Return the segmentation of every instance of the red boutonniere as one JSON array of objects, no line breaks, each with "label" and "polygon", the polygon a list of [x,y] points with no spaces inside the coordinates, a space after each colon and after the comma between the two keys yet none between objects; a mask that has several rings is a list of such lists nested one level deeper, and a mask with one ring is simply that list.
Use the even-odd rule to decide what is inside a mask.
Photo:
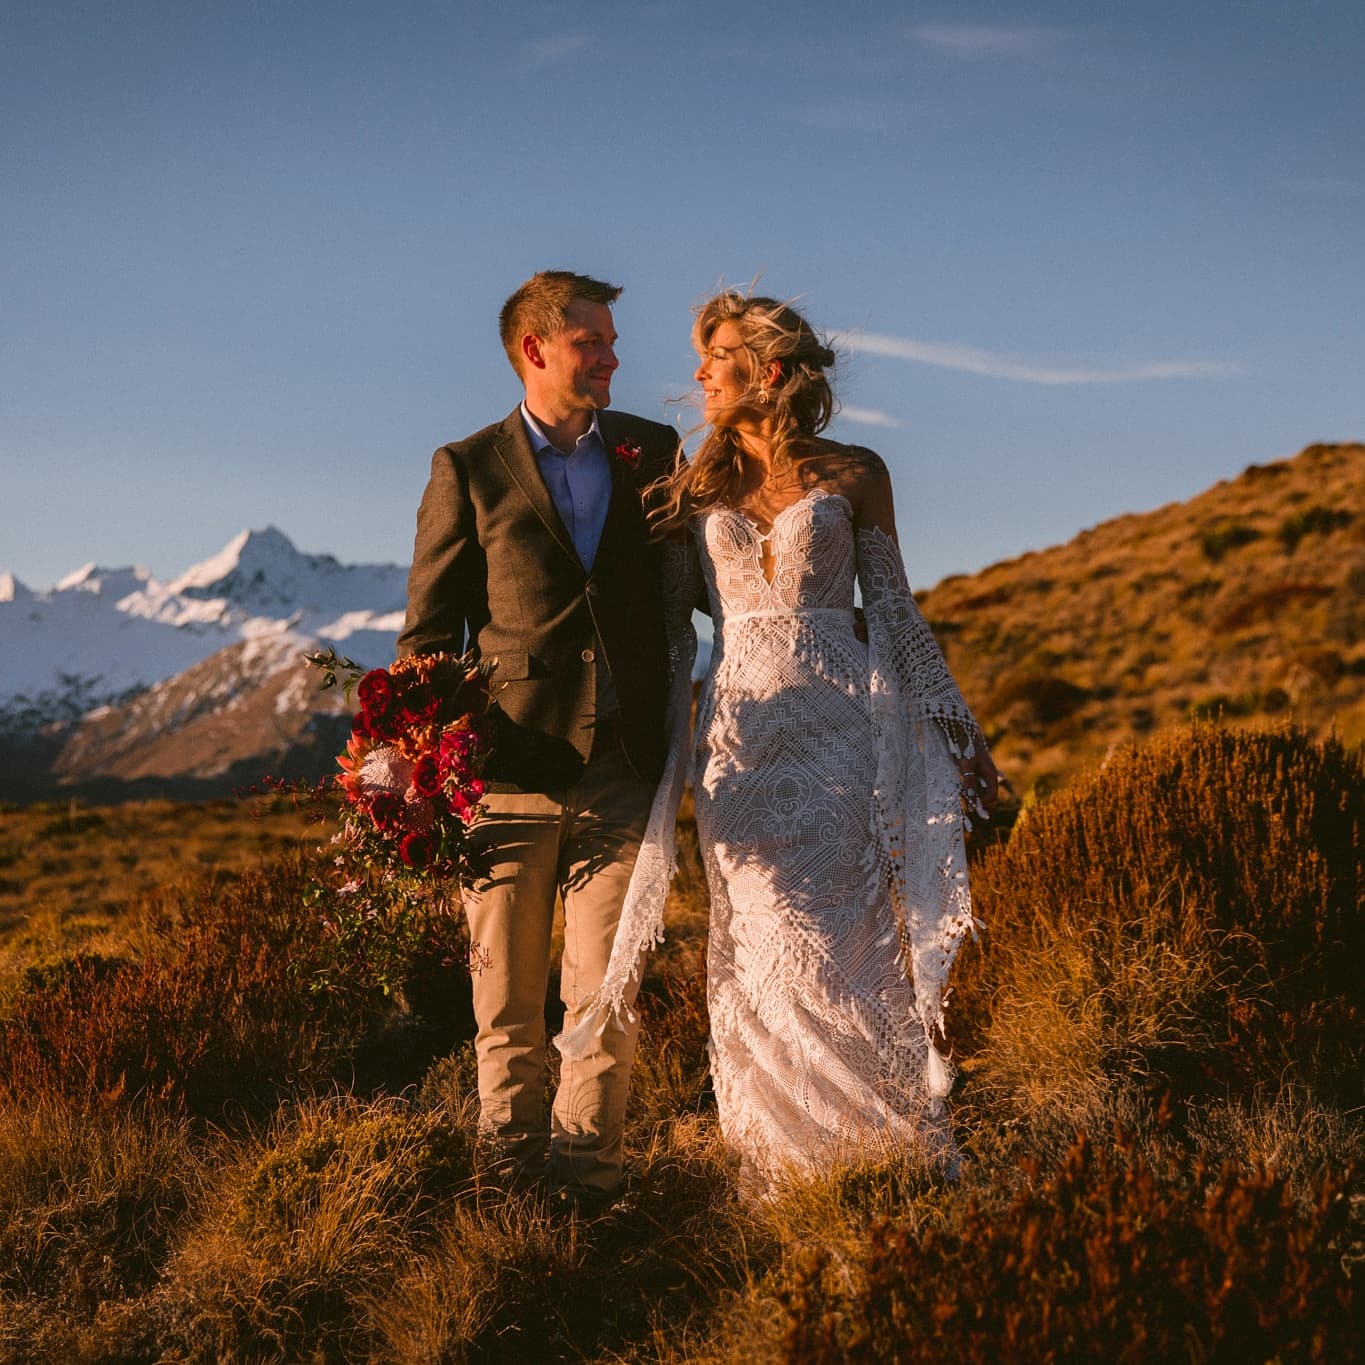
[{"label": "red boutonniere", "polygon": [[632,470],[638,469],[642,459],[643,451],[639,444],[623,442],[615,446],[615,457]]}]

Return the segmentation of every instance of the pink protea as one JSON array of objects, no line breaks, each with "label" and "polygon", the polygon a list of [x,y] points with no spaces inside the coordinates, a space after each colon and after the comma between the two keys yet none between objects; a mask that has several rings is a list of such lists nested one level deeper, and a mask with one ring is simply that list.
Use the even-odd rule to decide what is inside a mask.
[{"label": "pink protea", "polygon": [[390,791],[401,796],[410,787],[414,764],[405,758],[392,745],[378,745],[368,752],[359,766],[358,777],[362,792],[367,794],[380,790]]}]

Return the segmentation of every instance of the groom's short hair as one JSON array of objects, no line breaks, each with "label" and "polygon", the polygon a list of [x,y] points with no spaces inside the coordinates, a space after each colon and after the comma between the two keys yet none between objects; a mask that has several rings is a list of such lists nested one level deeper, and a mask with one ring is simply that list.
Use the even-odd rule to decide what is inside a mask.
[{"label": "groom's short hair", "polygon": [[520,346],[521,338],[529,334],[548,341],[564,330],[567,307],[578,297],[594,303],[612,304],[622,292],[622,288],[586,276],[566,271],[551,270],[539,272],[524,283],[507,299],[499,315],[500,337],[509,360],[519,376],[524,372]]}]

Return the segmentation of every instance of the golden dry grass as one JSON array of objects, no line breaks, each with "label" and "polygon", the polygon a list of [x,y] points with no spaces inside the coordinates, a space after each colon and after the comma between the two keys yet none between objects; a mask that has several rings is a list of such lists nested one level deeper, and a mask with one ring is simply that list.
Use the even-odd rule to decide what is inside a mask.
[{"label": "golden dry grass", "polygon": [[93,807],[75,801],[0,808],[0,970],[77,950],[116,953],[129,936],[134,908],[156,889],[191,882],[209,874],[227,877],[277,861],[287,851],[319,842],[312,814],[294,806],[287,797],[222,799],[204,803],[149,801]]},{"label": "golden dry grass", "polygon": [[[1364,1239],[1355,1171],[1365,1156],[1365,1122],[1348,1092],[1359,1080],[1359,900],[1362,784],[1359,756],[1287,730],[1270,736],[1200,725],[1115,757],[1104,773],[1031,807],[1012,837],[979,860],[976,876],[989,930],[962,970],[948,1017],[962,1077],[952,1114],[964,1161],[956,1183],[915,1157],[832,1168],[757,1205],[742,1197],[706,1091],[702,888],[693,827],[683,823],[684,869],[669,905],[670,943],[651,965],[627,1136],[628,1181],[623,1205],[595,1219],[563,1219],[536,1193],[505,1193],[488,1178],[476,1144],[470,1048],[455,1035],[436,1042],[393,1008],[330,1019],[331,1048],[310,1046],[307,1070],[279,1045],[281,1021],[309,1004],[285,978],[262,994],[245,971],[225,1007],[206,1016],[236,1050],[228,1091],[181,1082],[158,1101],[124,1091],[96,1103],[60,1068],[0,1102],[0,1326],[0,1361],[591,1361],[616,1365],[997,1358],[1002,1361],[1171,1358],[1241,1361],[1250,1339],[1270,1358],[1352,1360],[1359,1337]],[[287,859],[264,877],[250,870],[182,891],[175,914],[153,914],[133,896],[131,945],[155,950],[107,980],[95,972],[73,995],[66,967],[14,981],[0,1024],[77,1030],[106,996],[156,1005],[119,1016],[111,1040],[175,1029],[207,1008],[198,980],[227,980],[257,936],[306,957],[309,928],[289,915],[304,869]],[[394,1076],[415,1071],[423,1083],[396,1094]]]}]

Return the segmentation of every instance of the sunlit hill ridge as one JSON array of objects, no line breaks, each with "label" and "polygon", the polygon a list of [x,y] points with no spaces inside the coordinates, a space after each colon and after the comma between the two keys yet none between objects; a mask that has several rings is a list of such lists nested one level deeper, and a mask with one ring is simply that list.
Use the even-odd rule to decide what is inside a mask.
[{"label": "sunlit hill ridge", "polygon": [[1116,745],[1195,715],[1250,721],[1290,718],[1313,732],[1334,728],[1349,744],[1365,740],[1365,444],[1316,444],[1287,460],[1255,466],[1186,502],[1106,521],[1065,544],[996,564],[974,575],[950,577],[918,598],[973,706],[985,724],[997,758],[1021,794],[1034,784],[1050,789]]}]

